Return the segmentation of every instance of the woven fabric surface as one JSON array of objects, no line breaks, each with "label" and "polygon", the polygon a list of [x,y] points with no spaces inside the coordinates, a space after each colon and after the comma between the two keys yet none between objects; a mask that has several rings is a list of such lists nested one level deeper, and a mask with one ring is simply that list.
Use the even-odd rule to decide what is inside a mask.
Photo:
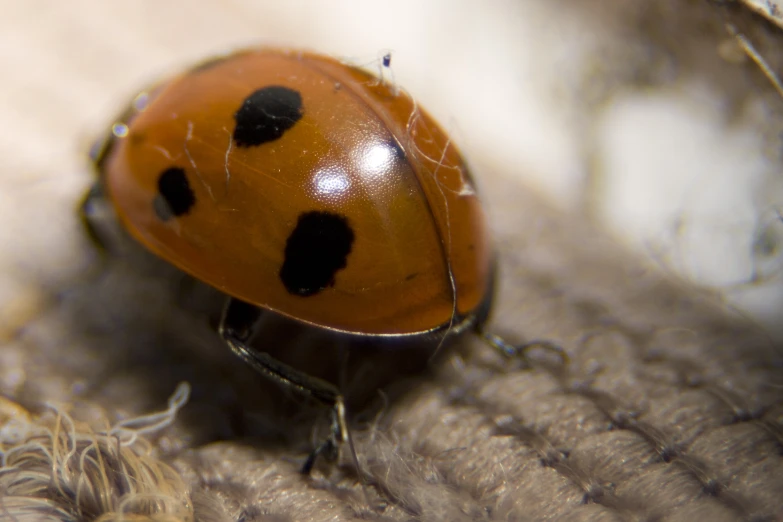
[{"label": "woven fabric surface", "polygon": [[[0,470],[0,520],[112,520],[124,512],[155,520],[588,520],[783,520],[783,351],[759,326],[725,306],[717,296],[671,277],[619,247],[579,213],[558,211],[524,186],[508,167],[480,158],[472,163],[491,216],[499,263],[498,293],[489,328],[513,343],[544,339],[567,355],[538,344],[515,360],[507,360],[471,334],[414,373],[395,352],[351,353],[347,363],[336,357],[303,363],[344,373],[358,468],[346,451],[337,465],[319,464],[309,478],[298,471],[315,438],[324,433],[326,418],[318,408],[263,382],[229,353],[213,329],[221,298],[139,251],[103,260],[82,233],[74,208],[91,178],[85,154],[93,134],[145,80],[169,66],[174,68],[259,35],[242,2],[124,6],[89,2],[5,2],[1,57],[15,73],[5,80],[0,130],[0,212],[6,224],[0,232],[3,316],[0,320],[0,422],[4,468]],[[725,78],[729,97],[767,81],[760,73],[738,78],[710,66],[715,49],[699,38],[678,57],[701,63],[706,79]],[[699,20],[701,7],[685,1],[685,21],[672,15],[676,2],[659,2],[648,36]],[[143,415],[160,410],[181,381],[192,387],[188,402],[157,418]],[[294,360],[314,348],[295,343],[286,356]],[[707,34],[722,23],[719,16],[696,31]],[[291,22],[289,44],[305,31]],[[276,9],[271,3],[264,23],[273,26]],[[136,419],[122,430],[108,430],[124,419]]]}]

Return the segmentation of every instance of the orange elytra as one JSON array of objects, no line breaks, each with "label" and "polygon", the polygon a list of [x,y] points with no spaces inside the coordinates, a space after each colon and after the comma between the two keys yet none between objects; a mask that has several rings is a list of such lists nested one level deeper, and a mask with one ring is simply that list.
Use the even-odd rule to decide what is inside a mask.
[{"label": "orange elytra", "polygon": [[[141,94],[111,130],[96,161],[100,188],[90,193],[108,198],[128,232],[153,253],[226,294],[237,307],[271,311],[318,327],[361,336],[443,336],[481,325],[488,312],[492,295],[493,259],[485,214],[465,162],[447,134],[407,93],[360,69],[323,55],[299,51],[264,48],[229,54],[196,67]],[[264,373],[287,384],[308,387],[313,381],[270,358],[259,361],[259,354],[246,346],[251,329],[245,315],[228,307],[220,331],[233,350]],[[330,388],[331,397],[320,399],[336,408],[339,393]]]}]

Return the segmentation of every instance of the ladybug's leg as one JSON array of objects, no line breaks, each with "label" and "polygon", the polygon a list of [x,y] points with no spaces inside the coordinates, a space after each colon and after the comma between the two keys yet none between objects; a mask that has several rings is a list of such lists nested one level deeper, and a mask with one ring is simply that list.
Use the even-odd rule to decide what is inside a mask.
[{"label": "ladybug's leg", "polygon": [[254,349],[248,346],[256,325],[261,315],[262,309],[233,298],[229,298],[225,307],[219,328],[219,333],[235,354],[255,369],[267,377],[313,398],[331,408],[331,427],[330,434],[310,455],[303,466],[302,473],[309,474],[318,456],[322,455],[329,460],[336,460],[340,446],[348,440],[348,435],[343,397],[335,386],[321,379],[311,376],[277,360],[268,354]]},{"label": "ladybug's leg", "polygon": [[97,181],[87,192],[79,204],[78,213],[88,237],[99,250],[104,253],[108,251],[108,242],[106,238],[113,234],[108,230],[110,226],[109,217],[112,213],[109,202],[106,200],[101,181]]},{"label": "ladybug's leg", "polygon": [[531,352],[538,350],[550,355],[554,360],[555,365],[562,369],[566,369],[569,364],[569,359],[568,355],[562,347],[552,341],[541,339],[537,339],[520,344],[511,344],[501,337],[485,330],[482,324],[475,329],[480,338],[505,357],[509,359],[517,359],[523,366],[528,367],[534,364],[534,359],[540,359],[540,357],[531,356]]}]

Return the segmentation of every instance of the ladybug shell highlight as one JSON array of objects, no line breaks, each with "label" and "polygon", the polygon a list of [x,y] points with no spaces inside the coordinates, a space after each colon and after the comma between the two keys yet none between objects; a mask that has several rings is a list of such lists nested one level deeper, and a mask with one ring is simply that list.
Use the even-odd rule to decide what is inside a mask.
[{"label": "ladybug shell highlight", "polygon": [[490,298],[491,255],[484,214],[463,159],[442,129],[406,94],[363,71],[322,55],[265,48],[238,53],[208,62],[151,90],[116,125],[98,166],[103,184],[124,226],[148,249],[186,272],[236,298],[314,325],[355,334],[406,335],[428,332],[467,320]]}]

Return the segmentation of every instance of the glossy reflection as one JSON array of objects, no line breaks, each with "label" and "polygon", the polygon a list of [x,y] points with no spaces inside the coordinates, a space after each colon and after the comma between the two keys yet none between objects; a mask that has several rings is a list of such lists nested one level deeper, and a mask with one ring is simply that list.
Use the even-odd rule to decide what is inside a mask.
[{"label": "glossy reflection", "polygon": [[358,165],[358,171],[363,177],[369,181],[377,177],[388,173],[395,158],[395,149],[387,143],[381,142],[372,142],[357,147],[357,155],[356,162]]},{"label": "glossy reflection", "polygon": [[315,190],[319,197],[328,199],[333,198],[338,198],[349,190],[351,186],[350,177],[338,166],[319,170],[314,174],[313,178]]}]

